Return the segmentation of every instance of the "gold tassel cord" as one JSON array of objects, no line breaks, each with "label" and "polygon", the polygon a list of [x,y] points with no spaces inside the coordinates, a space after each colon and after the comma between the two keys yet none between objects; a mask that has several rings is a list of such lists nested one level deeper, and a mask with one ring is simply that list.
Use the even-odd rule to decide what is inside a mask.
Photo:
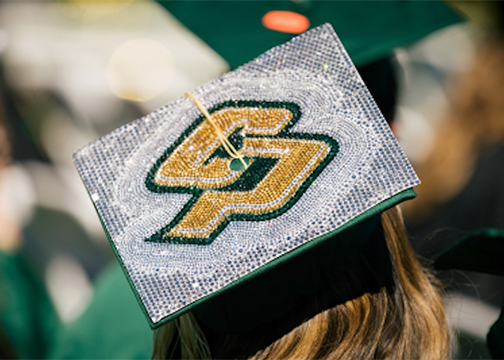
[{"label": "gold tassel cord", "polygon": [[243,157],[235,148],[229,141],[225,135],[222,132],[209,113],[205,107],[201,103],[193,94],[189,92],[185,92],[185,96],[191,99],[198,108],[203,114],[207,120],[211,123],[214,128],[219,139],[222,145],[231,158],[235,159],[239,159],[245,170],[248,166]]}]

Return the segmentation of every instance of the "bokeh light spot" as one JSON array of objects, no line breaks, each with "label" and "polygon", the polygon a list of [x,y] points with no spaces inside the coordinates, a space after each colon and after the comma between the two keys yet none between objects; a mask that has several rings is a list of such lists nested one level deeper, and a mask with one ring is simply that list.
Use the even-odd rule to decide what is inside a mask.
[{"label": "bokeh light spot", "polygon": [[106,1],[88,0],[67,0],[67,3],[73,7],[72,11],[73,10],[77,10],[84,13],[88,16],[102,16],[111,14],[122,10],[132,3],[134,0],[110,0]]},{"label": "bokeh light spot", "polygon": [[175,59],[168,49],[160,43],[150,39],[134,39],[123,44],[116,49],[110,58],[107,69],[107,78],[110,89],[117,96],[123,99],[135,101],[147,101],[159,95],[167,89],[173,76],[175,65]]},{"label": "bokeh light spot", "polygon": [[271,30],[288,33],[297,34],[301,33],[305,31],[309,28],[310,24],[309,19],[305,16],[301,14],[289,11],[269,11],[263,16],[262,21],[263,26]]}]

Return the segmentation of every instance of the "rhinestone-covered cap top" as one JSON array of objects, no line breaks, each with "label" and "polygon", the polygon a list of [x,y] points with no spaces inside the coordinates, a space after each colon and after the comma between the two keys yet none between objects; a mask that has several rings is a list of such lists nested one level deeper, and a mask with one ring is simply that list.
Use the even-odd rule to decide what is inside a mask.
[{"label": "rhinestone-covered cap top", "polygon": [[89,144],[75,155],[75,163],[115,250],[153,326],[197,301],[207,297],[296,248],[336,229],[383,201],[419,183],[416,175],[331,26],[326,24],[305,33],[280,46],[273,48],[247,64],[191,92],[205,105],[226,137],[246,159],[248,167],[244,168],[230,158],[209,123],[190,99],[182,97],[142,118],[132,122]]}]

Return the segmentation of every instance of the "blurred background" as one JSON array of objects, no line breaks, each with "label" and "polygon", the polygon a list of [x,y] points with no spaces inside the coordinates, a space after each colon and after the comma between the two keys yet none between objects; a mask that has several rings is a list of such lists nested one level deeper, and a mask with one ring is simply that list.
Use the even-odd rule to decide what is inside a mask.
[{"label": "blurred background", "polygon": [[86,1],[45,2],[41,1],[0,3],[0,53],[2,103],[13,163],[2,175],[0,186],[2,207],[23,230],[23,251],[44,277],[51,297],[62,320],[67,322],[76,318],[85,307],[92,294],[91,282],[96,274],[114,258],[98,218],[72,162],[72,154],[91,141],[118,127],[146,114],[228,70],[227,63],[154,1],[121,1],[100,2]]},{"label": "blurred background", "polygon": [[[152,111],[228,70],[227,62],[156,2],[127,0],[102,2],[69,0],[60,2],[32,1],[5,1],[0,3],[0,75],[1,117],[7,132],[0,146],[10,143],[11,164],[0,173],[0,211],[2,215],[2,249],[19,248],[43,279],[59,317],[66,323],[78,318],[93,294],[93,278],[115,258],[87,193],[72,163],[72,154],[92,140]],[[403,209],[415,249],[427,262],[463,233],[483,226],[504,228],[504,169],[504,102],[503,51],[502,42],[494,39],[500,31],[502,8],[497,2],[454,2],[449,4],[467,20],[435,32],[412,46],[395,50],[399,98],[393,129],[423,182],[418,191],[420,196]],[[496,277],[459,272],[440,273],[447,286],[449,316],[455,330],[460,332],[459,358],[489,358],[484,342],[489,326],[497,319],[504,296],[504,283]]]}]

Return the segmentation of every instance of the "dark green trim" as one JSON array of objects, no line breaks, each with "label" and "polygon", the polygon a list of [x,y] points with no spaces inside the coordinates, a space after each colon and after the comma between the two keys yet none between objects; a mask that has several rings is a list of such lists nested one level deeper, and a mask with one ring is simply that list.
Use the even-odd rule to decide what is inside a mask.
[{"label": "dark green trim", "polygon": [[[204,116],[198,117],[188,128],[162,155],[148,173],[145,183],[148,189],[154,192],[190,193],[194,196],[188,201],[172,221],[144,241],[165,242],[181,244],[210,245],[231,221],[265,221],[280,216],[291,208],[299,199],[323,170],[332,160],[339,151],[339,146],[336,140],[326,135],[303,133],[291,133],[287,131],[301,118],[301,110],[297,104],[290,102],[271,102],[250,100],[252,101],[227,101],[219,104],[208,111],[212,113],[223,108],[236,107],[283,108],[292,111],[293,117],[278,134],[270,136],[248,136],[252,137],[260,137],[288,139],[302,139],[323,141],[328,144],[331,150],[320,164],[305,180],[299,188],[283,206],[276,210],[262,214],[231,214],[216,228],[208,238],[165,237],[165,234],[178,224],[194,205],[206,189],[194,187],[174,187],[162,186],[155,184],[154,177],[159,168],[168,157],[184,140],[193,131],[205,120]],[[253,189],[257,183],[263,179],[271,168],[264,167],[261,171],[255,170],[246,171],[237,182],[219,189],[211,189],[215,191],[237,191],[239,186],[235,184],[240,182],[240,189],[244,191]],[[257,158],[262,160],[255,160],[250,166],[255,168],[254,163],[267,159]],[[209,156],[215,156],[215,152]]]},{"label": "dark green trim", "polygon": [[310,241],[271,261],[259,268],[249,273],[241,278],[202,298],[167,316],[158,322],[154,324],[146,312],[147,318],[152,329],[159,327],[193,309],[204,302],[214,297],[219,295],[233,287],[246,282],[259,275],[269,271],[278,265],[294,258],[300,254],[312,248],[325,241],[329,240],[344,231],[354,226],[358,225],[362,222],[375,216],[403,201],[417,197],[413,189],[407,189],[391,197],[376,205],[337,229]]}]

